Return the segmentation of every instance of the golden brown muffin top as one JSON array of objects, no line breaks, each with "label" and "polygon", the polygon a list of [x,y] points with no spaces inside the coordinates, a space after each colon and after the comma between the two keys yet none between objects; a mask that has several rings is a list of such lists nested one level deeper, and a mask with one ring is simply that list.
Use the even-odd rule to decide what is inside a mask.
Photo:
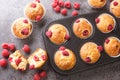
[{"label": "golden brown muffin top", "polygon": [[73,68],[75,66],[76,62],[76,57],[74,53],[69,49],[64,48],[63,50],[59,50],[55,53],[54,58],[55,63],[59,69],[64,70],[69,70]]},{"label": "golden brown muffin top", "polygon": [[104,33],[108,33],[112,31],[113,30],[114,30],[116,24],[115,20],[111,15],[107,13],[104,13],[100,15],[99,14],[98,18],[94,19],[96,20],[96,25],[99,30]]},{"label": "golden brown muffin top", "polygon": [[91,7],[96,8],[101,8],[106,4],[106,0],[88,0],[88,3]]},{"label": "golden brown muffin top", "polygon": [[42,19],[45,13],[45,9],[43,5],[41,3],[34,1],[29,3],[28,3],[25,8],[25,14],[29,19],[34,21],[38,21]]},{"label": "golden brown muffin top", "polygon": [[90,37],[91,33],[92,35],[93,29],[93,28],[91,24],[87,19],[83,18],[80,18],[76,20],[73,25],[73,31],[76,36],[82,39],[84,39]]},{"label": "golden brown muffin top", "polygon": [[120,0],[113,0],[110,4],[110,12],[113,13],[116,17],[120,18]]},{"label": "golden brown muffin top", "polygon": [[114,37],[109,37],[105,40],[104,47],[105,51],[108,55],[112,57],[116,57],[119,56],[120,50],[120,42],[118,38]]},{"label": "golden brown muffin top", "polygon": [[11,29],[13,34],[18,38],[22,39],[26,38],[31,34],[33,29],[32,26],[31,22],[27,19],[23,18],[18,18],[20,19],[15,20],[12,25]]},{"label": "golden brown muffin top", "polygon": [[99,59],[101,55],[100,52],[99,48],[95,43],[91,42],[88,42],[86,43],[81,47],[80,52],[80,56],[83,61],[90,64],[96,63]]}]

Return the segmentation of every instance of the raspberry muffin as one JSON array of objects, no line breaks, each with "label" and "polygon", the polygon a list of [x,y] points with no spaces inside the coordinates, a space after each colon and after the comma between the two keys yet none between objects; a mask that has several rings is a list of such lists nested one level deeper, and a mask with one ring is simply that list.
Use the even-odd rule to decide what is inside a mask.
[{"label": "raspberry muffin", "polygon": [[89,21],[87,19],[83,18],[80,18],[76,20],[73,25],[73,33],[78,37],[82,39],[85,39],[91,36],[93,31],[93,27]]},{"label": "raspberry muffin", "polygon": [[33,1],[33,2],[28,3],[25,8],[24,11],[25,16],[29,19],[33,21],[39,21],[44,17],[45,13],[45,9],[43,5],[37,1]]},{"label": "raspberry muffin", "polygon": [[47,56],[46,50],[45,52],[43,49],[39,48],[34,52],[32,53],[28,59],[29,67],[29,69],[34,69],[41,68],[47,60],[48,57]]},{"label": "raspberry muffin", "polygon": [[111,15],[107,13],[102,13],[104,14],[99,15],[95,20],[97,28],[103,33],[109,33],[114,30],[116,23],[115,19],[113,19],[115,18],[111,16]]},{"label": "raspberry muffin", "polygon": [[116,57],[120,56],[120,42],[118,38],[114,37],[109,37],[105,40],[104,44],[104,48],[106,53],[111,57]]},{"label": "raspberry muffin", "polygon": [[12,25],[11,28],[12,34],[16,37],[20,39],[24,39],[30,36],[33,30],[32,24],[28,19],[24,18],[20,18],[16,20],[15,20]]},{"label": "raspberry muffin", "polygon": [[53,24],[53,26],[52,24],[46,32],[46,35],[50,40],[52,42],[55,44],[59,45],[63,43],[68,40],[69,40],[70,37],[69,34],[68,30],[65,28],[66,27],[60,24]]},{"label": "raspberry muffin", "polygon": [[69,70],[73,68],[75,66],[76,62],[76,57],[74,53],[75,52],[73,52],[69,49],[68,49],[63,46],[62,45],[56,53],[55,52],[54,59],[55,63],[58,68],[62,70]]},{"label": "raspberry muffin", "polygon": [[103,50],[102,46],[98,46],[98,45],[92,42],[88,42],[86,43],[81,47],[80,52],[80,56],[83,61],[87,63],[92,64],[96,63],[100,58],[101,54],[99,53]]},{"label": "raspberry muffin", "polygon": [[10,64],[13,68],[17,70],[24,71],[26,70],[27,64],[28,63],[26,58],[23,56],[19,50],[17,50],[12,54],[10,55],[8,59],[10,63]]},{"label": "raspberry muffin", "polygon": [[88,0],[88,4],[93,8],[101,8],[105,6],[107,0]]},{"label": "raspberry muffin", "polygon": [[118,18],[120,18],[120,0],[113,0],[110,4],[110,12],[116,16]]}]

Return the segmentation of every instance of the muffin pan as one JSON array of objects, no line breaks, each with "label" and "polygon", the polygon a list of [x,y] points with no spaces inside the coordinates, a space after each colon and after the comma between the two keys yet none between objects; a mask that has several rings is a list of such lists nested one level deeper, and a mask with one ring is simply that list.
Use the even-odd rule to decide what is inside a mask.
[{"label": "muffin pan", "polygon": [[[115,58],[110,57],[105,53],[104,49],[101,53],[101,56],[98,62],[94,64],[88,64],[82,61],[79,54],[80,49],[83,44],[87,42],[93,42],[97,44],[98,45],[102,45],[103,47],[105,39],[111,36],[118,37],[116,38],[120,39],[120,28],[118,24],[116,18],[115,21],[116,19],[116,24],[115,28],[112,32],[108,33],[103,33],[98,30],[95,23],[95,18],[99,16],[100,14],[105,13],[111,14],[114,18],[115,18],[111,13],[105,12],[97,12],[95,13],[91,13],[87,14],[79,15],[75,17],[71,17],[67,18],[54,21],[48,24],[45,28],[45,30],[43,30],[43,37],[45,45],[46,50],[48,54],[50,62],[54,70],[59,73],[63,75],[73,74],[74,73],[81,72],[86,70],[93,69],[96,67],[97,67],[107,64],[120,60],[120,58],[119,57]],[[59,49],[60,46],[65,46],[65,47],[70,49],[75,53],[77,60],[75,67],[73,69],[65,71],[59,69],[54,62],[54,56],[55,52]],[[69,40],[64,43],[60,45],[57,45],[51,42],[45,34],[45,33],[51,25],[53,25],[54,24],[61,24],[65,26],[69,31],[71,37],[70,40]],[[81,39],[76,37],[73,32],[72,28],[73,24],[76,19],[81,18],[81,17],[85,18],[89,20],[93,26],[93,32],[91,36],[89,38],[85,39]]]}]

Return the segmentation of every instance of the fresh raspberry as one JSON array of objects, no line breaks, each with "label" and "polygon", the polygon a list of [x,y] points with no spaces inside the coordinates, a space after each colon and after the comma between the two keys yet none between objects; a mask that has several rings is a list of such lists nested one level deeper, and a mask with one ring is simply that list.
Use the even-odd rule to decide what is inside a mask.
[{"label": "fresh raspberry", "polygon": [[18,66],[21,61],[21,58],[19,58],[15,60],[16,65]]},{"label": "fresh raspberry", "polygon": [[28,28],[24,28],[21,32],[21,34],[26,35],[30,34],[29,33],[29,29]]},{"label": "fresh raspberry", "polygon": [[32,8],[36,8],[36,4],[34,3],[32,3],[31,6]]},{"label": "fresh raspberry", "polygon": [[47,31],[46,34],[46,35],[49,39],[52,35],[52,32],[51,31]]},{"label": "fresh raspberry", "polygon": [[37,18],[34,20],[39,21],[41,20],[41,16],[39,15],[35,17]]},{"label": "fresh raspberry", "polygon": [[10,62],[12,62],[13,58],[11,57],[9,57],[8,60]]},{"label": "fresh raspberry", "polygon": [[9,47],[10,52],[11,51],[15,51],[15,44],[12,43],[8,45]]},{"label": "fresh raspberry", "polygon": [[70,1],[66,1],[64,4],[65,7],[69,9],[71,8],[71,2]]},{"label": "fresh raspberry", "polygon": [[40,0],[36,0],[36,2],[40,3]]},{"label": "fresh raspberry", "polygon": [[45,78],[47,75],[46,71],[43,71],[39,73],[39,74],[41,78]]},{"label": "fresh raspberry", "polygon": [[54,8],[55,12],[59,13],[61,10],[60,6],[57,6]]},{"label": "fresh raspberry", "polygon": [[64,48],[66,47],[62,46],[58,49],[62,51],[66,49]]},{"label": "fresh raspberry", "polygon": [[9,52],[7,49],[3,49],[2,54],[3,57],[8,58],[10,53]]},{"label": "fresh raspberry", "polygon": [[56,2],[53,2],[52,5],[53,9],[54,8],[58,5]]},{"label": "fresh raspberry", "polygon": [[115,0],[113,3],[114,6],[117,6],[118,4],[117,0],[116,2]]},{"label": "fresh raspberry", "polygon": [[104,49],[103,48],[102,46],[98,46],[97,48],[100,52]]},{"label": "fresh raspberry", "polygon": [[96,24],[98,24],[100,21],[100,19],[98,18],[95,19]]},{"label": "fresh raspberry", "polygon": [[24,52],[29,53],[30,52],[30,48],[29,45],[25,44],[24,45],[22,49]]},{"label": "fresh raspberry", "polygon": [[64,50],[63,52],[62,50],[62,54],[65,56],[69,56],[69,53],[68,52]]},{"label": "fresh raspberry", "polygon": [[108,44],[110,40],[108,38],[107,40],[106,38],[105,43]]},{"label": "fresh raspberry", "polygon": [[91,62],[91,61],[90,57],[87,57],[85,61],[87,62]]},{"label": "fresh raspberry", "polygon": [[64,2],[61,0],[59,1],[59,5],[60,7],[64,7]]},{"label": "fresh raspberry", "polygon": [[38,73],[34,74],[33,80],[41,80],[41,79]]},{"label": "fresh raspberry", "polygon": [[111,25],[110,26],[109,24],[108,29],[110,32],[113,28],[113,26]]},{"label": "fresh raspberry", "polygon": [[66,10],[65,8],[61,10],[61,14],[63,15],[67,15],[67,8]]},{"label": "fresh raspberry", "polygon": [[78,11],[75,10],[72,12],[72,16],[77,16],[78,15]]},{"label": "fresh raspberry", "polygon": [[66,40],[69,40],[70,38],[69,34],[66,34],[65,37]]},{"label": "fresh raspberry", "polygon": [[34,60],[37,61],[39,61],[39,58],[36,56],[34,56]]},{"label": "fresh raspberry", "polygon": [[46,61],[47,58],[46,55],[43,55],[41,56],[44,61]]},{"label": "fresh raspberry", "polygon": [[35,66],[34,65],[30,65],[29,68],[30,70],[34,69]]},{"label": "fresh raspberry", "polygon": [[78,19],[74,22],[79,23],[81,21]]},{"label": "fresh raspberry", "polygon": [[6,59],[0,59],[0,66],[2,67],[6,67],[7,66],[7,62]]},{"label": "fresh raspberry", "polygon": [[79,8],[80,10],[80,4],[76,2],[74,4],[74,8],[78,10]]},{"label": "fresh raspberry", "polygon": [[88,30],[84,30],[83,32],[83,36],[87,36],[89,34]]},{"label": "fresh raspberry", "polygon": [[27,21],[29,20],[25,19],[22,21],[27,24],[29,22]]},{"label": "fresh raspberry", "polygon": [[9,49],[8,43],[2,43],[2,48],[5,49]]}]

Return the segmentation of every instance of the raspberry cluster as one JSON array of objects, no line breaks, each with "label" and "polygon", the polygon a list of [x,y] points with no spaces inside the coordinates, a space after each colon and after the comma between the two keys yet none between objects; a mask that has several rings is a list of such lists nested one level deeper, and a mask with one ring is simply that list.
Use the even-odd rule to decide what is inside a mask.
[{"label": "raspberry cluster", "polygon": [[40,71],[42,72],[35,73],[33,77],[33,80],[41,80],[41,79],[46,77],[47,75],[46,71]]}]

